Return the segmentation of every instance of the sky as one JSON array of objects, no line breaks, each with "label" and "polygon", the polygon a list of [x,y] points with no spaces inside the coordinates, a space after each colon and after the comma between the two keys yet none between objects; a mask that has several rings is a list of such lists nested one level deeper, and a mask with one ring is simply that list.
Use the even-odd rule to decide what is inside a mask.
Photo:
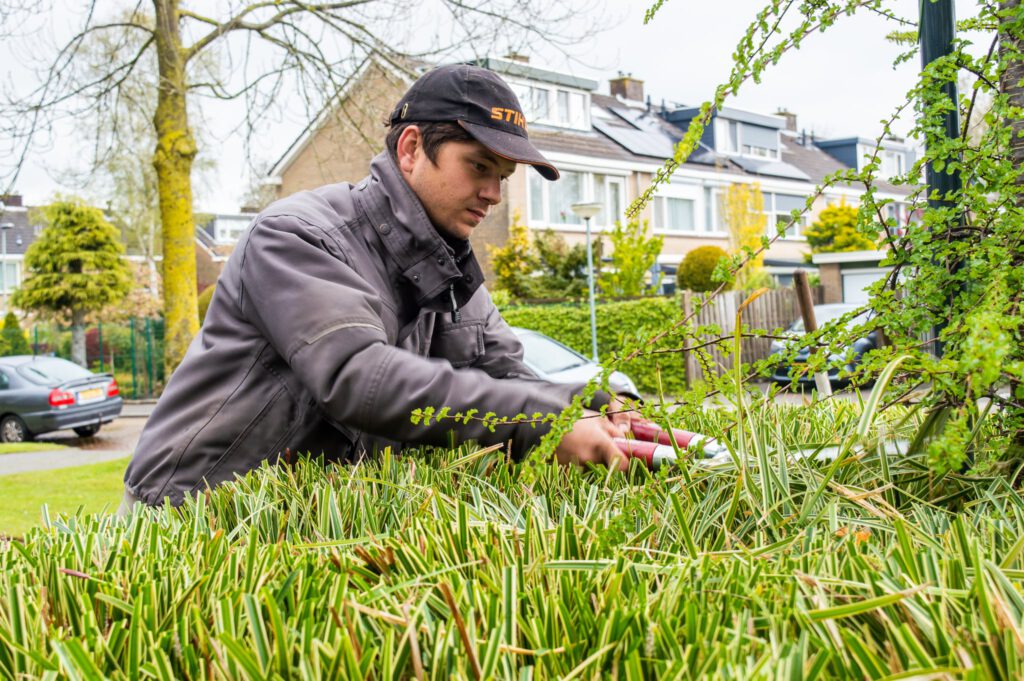
[{"label": "sky", "polygon": [[[764,0],[668,0],[649,25],[642,24],[650,0],[605,0],[604,16],[613,28],[573,46],[571,56],[554,49],[527,50],[532,64],[598,80],[600,92],[608,92],[608,80],[622,72],[644,81],[645,91],[656,105],[662,100],[695,106],[712,97],[715,87],[729,77],[732,51]],[[798,127],[821,137],[878,136],[884,120],[903,102],[920,66],[917,57],[894,68],[892,63],[901,50],[883,37],[900,26],[875,14],[867,13],[844,18],[824,33],[808,37],[799,50],[784,56],[779,64],[770,68],[760,84],[749,83],[727,105],[768,114],[784,108],[798,115]],[[211,109],[207,116],[209,149],[206,155],[215,165],[197,184],[196,208],[204,212],[236,212],[251,178],[238,128],[238,104]],[[60,184],[61,171],[80,167],[83,156],[58,140],[43,147],[21,173],[15,189],[35,206],[69,187]],[[277,159],[302,130],[307,111],[290,111],[269,127],[252,152],[257,161],[271,162]],[[893,0],[887,5],[898,15],[917,21],[917,0]],[[0,51],[4,80],[17,82],[29,77]],[[956,0],[957,19],[973,15],[975,2]],[[912,124],[908,118],[895,124],[896,132],[905,133]]]}]

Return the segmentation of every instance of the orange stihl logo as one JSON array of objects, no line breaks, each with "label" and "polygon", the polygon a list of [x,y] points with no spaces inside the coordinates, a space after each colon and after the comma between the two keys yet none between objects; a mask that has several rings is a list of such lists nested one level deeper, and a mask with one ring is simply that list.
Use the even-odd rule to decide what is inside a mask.
[{"label": "orange stihl logo", "polygon": [[491,118],[495,120],[503,120],[523,128],[527,127],[524,115],[520,111],[499,107],[492,107],[491,112]]}]

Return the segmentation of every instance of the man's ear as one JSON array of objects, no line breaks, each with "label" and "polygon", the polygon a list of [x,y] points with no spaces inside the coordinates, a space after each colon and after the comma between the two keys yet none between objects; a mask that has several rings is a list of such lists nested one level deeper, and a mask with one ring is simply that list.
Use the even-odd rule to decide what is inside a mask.
[{"label": "man's ear", "polygon": [[418,155],[423,153],[422,144],[422,134],[417,125],[410,125],[403,130],[398,140],[396,149],[398,165],[403,174],[411,173],[415,165]]}]

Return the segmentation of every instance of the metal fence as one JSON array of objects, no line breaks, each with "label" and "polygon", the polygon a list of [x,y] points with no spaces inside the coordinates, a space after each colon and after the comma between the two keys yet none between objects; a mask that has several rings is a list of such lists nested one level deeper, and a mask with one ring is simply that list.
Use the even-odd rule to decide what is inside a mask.
[{"label": "metal fence", "polygon": [[[156,397],[161,393],[164,383],[163,349],[164,323],[162,319],[132,318],[126,323],[100,323],[86,328],[86,364],[92,371],[112,373],[119,384],[122,396],[131,399],[140,399]],[[53,324],[36,324],[30,329],[29,338],[34,354],[49,354],[67,359],[71,359],[71,333],[69,328]]]}]

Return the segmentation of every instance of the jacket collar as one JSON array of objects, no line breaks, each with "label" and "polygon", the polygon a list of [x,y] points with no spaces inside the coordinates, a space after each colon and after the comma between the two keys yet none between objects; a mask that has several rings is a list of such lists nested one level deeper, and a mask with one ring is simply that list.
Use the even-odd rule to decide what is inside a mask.
[{"label": "jacket collar", "polygon": [[369,176],[356,185],[354,193],[357,204],[367,217],[384,245],[385,249],[414,293],[417,303],[424,307],[438,307],[444,311],[452,308],[449,290],[454,286],[455,299],[460,307],[466,303],[483,281],[483,273],[468,241],[455,244],[455,249],[443,239],[431,222],[418,198],[407,184],[390,155],[386,151],[377,155],[371,163]]}]

